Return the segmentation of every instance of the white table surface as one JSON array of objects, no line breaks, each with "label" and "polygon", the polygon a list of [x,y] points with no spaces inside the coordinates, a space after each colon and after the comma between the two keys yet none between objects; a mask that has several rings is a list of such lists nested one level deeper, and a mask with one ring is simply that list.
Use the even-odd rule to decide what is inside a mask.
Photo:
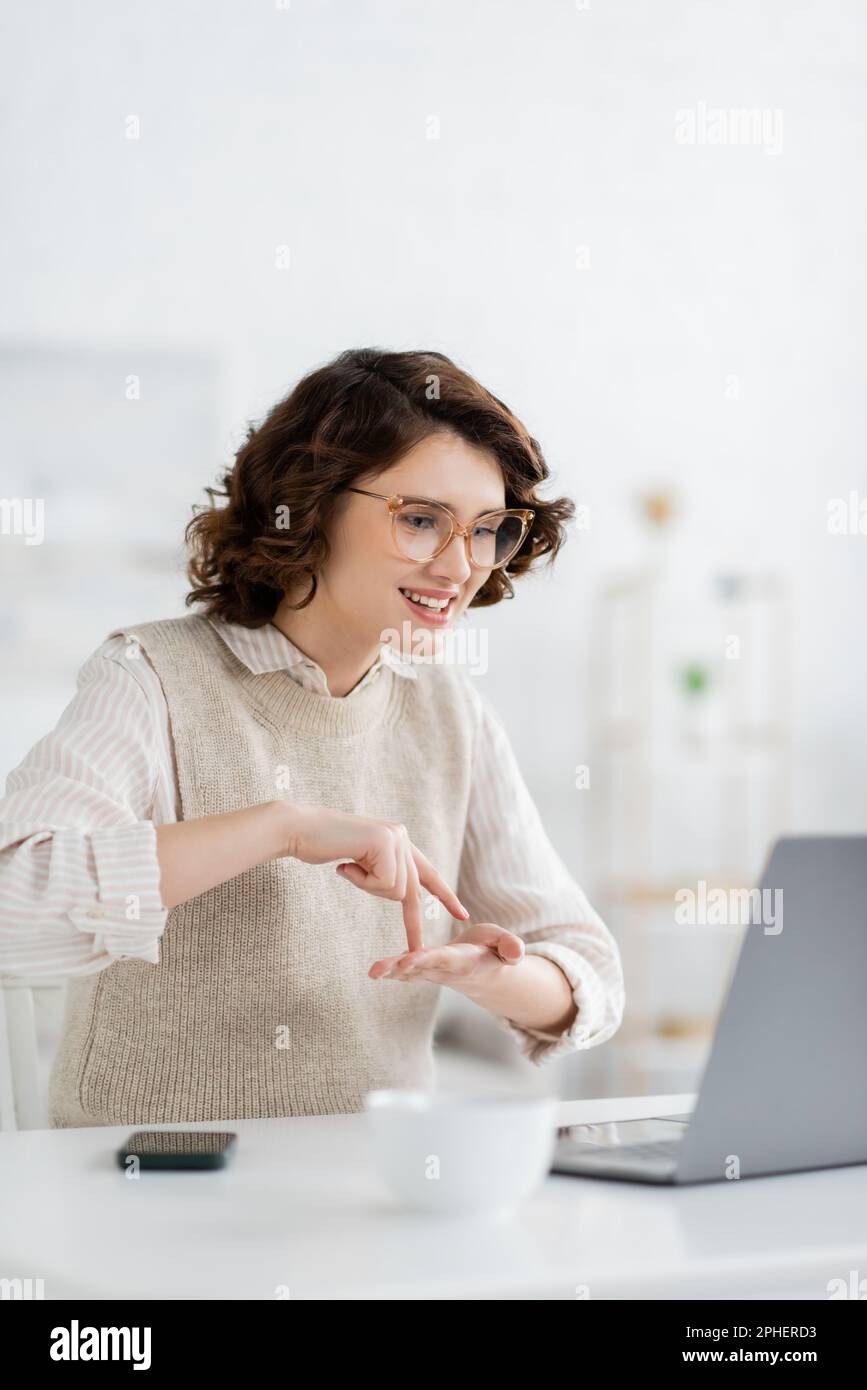
[{"label": "white table surface", "polygon": [[[867,1276],[867,1165],[677,1188],[551,1174],[533,1197],[505,1219],[443,1217],[404,1210],[383,1185],[369,1160],[366,1115],[208,1123],[164,1128],[234,1129],[239,1149],[227,1169],[210,1172],[144,1172],[132,1182],[116,1164],[115,1153],[133,1127],[32,1130],[0,1135],[0,1278],[43,1278],[45,1298],[326,1299],[826,1298],[829,1279]],[[692,1094],[561,1103],[559,1124],[588,1123],[688,1112],[695,1103]]]}]

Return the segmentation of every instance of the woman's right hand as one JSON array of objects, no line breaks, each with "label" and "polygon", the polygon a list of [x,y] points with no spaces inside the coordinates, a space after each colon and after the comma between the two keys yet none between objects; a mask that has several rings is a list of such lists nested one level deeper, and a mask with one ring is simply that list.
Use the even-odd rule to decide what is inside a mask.
[{"label": "woman's right hand", "polygon": [[470,914],[420,850],[413,844],[404,825],[399,822],[365,817],[309,803],[285,803],[289,819],[286,854],[309,864],[323,864],[336,860],[351,860],[336,865],[336,872],[355,886],[371,894],[402,903],[408,951],[423,949],[422,920],[422,887],[426,889],[441,902],[453,917],[466,922]]}]

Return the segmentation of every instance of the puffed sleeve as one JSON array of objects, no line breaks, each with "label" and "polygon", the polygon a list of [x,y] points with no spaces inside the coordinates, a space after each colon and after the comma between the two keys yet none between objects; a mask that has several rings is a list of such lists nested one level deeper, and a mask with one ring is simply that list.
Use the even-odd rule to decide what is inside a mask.
[{"label": "puffed sleeve", "polygon": [[524,938],[526,953],[546,956],[561,968],[569,982],[578,1012],[571,1027],[560,1035],[544,1033],[499,1016],[496,1023],[509,1032],[525,1056],[537,1066],[572,1052],[596,1046],[611,1038],[622,1022],[625,999],[621,957],[616,941],[552,846],[521,772],[502,721],[484,697],[477,696],[483,709],[457,893],[475,921],[490,921]]},{"label": "puffed sleeve", "polygon": [[156,776],[156,742],[153,709],[143,685],[116,652],[124,646],[122,639],[110,639],[88,658],[78,673],[76,693],[61,715],[55,728],[42,737],[7,778],[5,796],[0,802],[0,973],[35,975],[87,975],[129,956],[158,963],[158,945],[168,914],[161,900],[155,824],[149,818]]}]

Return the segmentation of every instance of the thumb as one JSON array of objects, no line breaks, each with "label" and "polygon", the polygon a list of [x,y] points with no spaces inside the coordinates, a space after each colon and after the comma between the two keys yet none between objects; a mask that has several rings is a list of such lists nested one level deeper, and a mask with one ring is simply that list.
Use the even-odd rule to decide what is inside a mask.
[{"label": "thumb", "polygon": [[349,881],[355,886],[360,888],[364,886],[367,876],[364,870],[356,863],[341,863],[336,866],[336,872],[342,877]]},{"label": "thumb", "polygon": [[506,963],[516,963],[524,956],[524,944],[521,938],[509,931],[491,923],[484,923],[475,925],[461,934],[463,940],[471,940],[489,947]]}]

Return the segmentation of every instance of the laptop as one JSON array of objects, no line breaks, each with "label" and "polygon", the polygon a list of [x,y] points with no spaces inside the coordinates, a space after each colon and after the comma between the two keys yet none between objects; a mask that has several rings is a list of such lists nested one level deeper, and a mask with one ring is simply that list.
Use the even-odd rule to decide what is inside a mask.
[{"label": "laptop", "polygon": [[691,1114],[601,1124],[564,1126],[558,1129],[551,1172],[659,1184],[687,1184],[867,1163],[867,1108],[862,1101],[867,1063],[867,836],[819,837],[785,836],[774,845],[758,893],[752,889],[749,909],[734,920],[748,923]]}]

